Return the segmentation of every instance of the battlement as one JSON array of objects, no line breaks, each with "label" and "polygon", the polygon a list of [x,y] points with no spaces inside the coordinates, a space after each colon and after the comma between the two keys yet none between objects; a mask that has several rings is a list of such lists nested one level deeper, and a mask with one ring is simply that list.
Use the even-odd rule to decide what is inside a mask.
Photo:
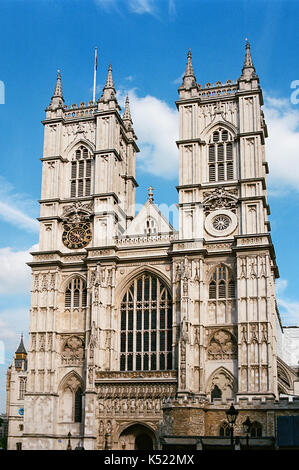
[{"label": "battlement", "polygon": [[234,84],[231,80],[227,80],[225,84],[222,84],[222,82],[218,81],[214,85],[210,83],[206,83],[204,88],[203,88],[198,84],[198,88],[199,96],[203,99],[209,99],[214,97],[218,99],[218,98],[230,96],[235,94],[238,90],[238,86],[236,82]]},{"label": "battlement", "polygon": [[65,113],[65,119],[76,119],[84,117],[92,117],[95,112],[97,109],[97,107],[93,101],[89,101],[87,106],[85,102],[80,102],[79,106],[75,103],[70,106],[70,107],[66,106],[64,107]]},{"label": "battlement", "polygon": [[257,409],[255,408],[288,409],[299,409],[299,396],[297,397],[290,396],[281,398],[277,400],[270,397],[237,397],[236,401],[229,399],[214,399],[212,403],[206,397],[185,395],[183,396],[173,396],[162,399],[162,409],[181,407],[197,407],[210,409],[219,408],[227,408],[232,402],[238,408],[250,408]]}]

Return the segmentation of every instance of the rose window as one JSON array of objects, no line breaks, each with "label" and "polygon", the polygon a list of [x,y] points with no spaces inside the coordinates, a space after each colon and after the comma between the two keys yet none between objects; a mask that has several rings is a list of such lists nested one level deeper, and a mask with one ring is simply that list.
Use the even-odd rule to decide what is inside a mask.
[{"label": "rose window", "polygon": [[217,215],[213,220],[212,224],[215,229],[220,231],[225,230],[228,228],[231,222],[231,220],[228,216],[224,215]]}]

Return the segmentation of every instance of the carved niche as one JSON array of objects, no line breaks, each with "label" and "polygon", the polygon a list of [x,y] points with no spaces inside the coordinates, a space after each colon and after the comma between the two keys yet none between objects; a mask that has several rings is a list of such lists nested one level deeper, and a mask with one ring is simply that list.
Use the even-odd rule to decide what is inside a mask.
[{"label": "carved niche", "polygon": [[219,329],[212,335],[209,341],[207,349],[208,360],[231,359],[235,359],[237,356],[237,345],[236,340],[232,333],[225,329]]},{"label": "carved niche", "polygon": [[64,364],[70,364],[74,365],[83,363],[84,353],[84,343],[83,339],[78,336],[70,336],[64,343],[61,355],[63,365]]}]

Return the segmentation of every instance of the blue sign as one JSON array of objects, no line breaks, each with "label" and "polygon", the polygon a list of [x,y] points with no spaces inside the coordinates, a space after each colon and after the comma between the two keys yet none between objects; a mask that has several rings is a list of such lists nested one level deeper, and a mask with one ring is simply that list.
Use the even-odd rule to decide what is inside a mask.
[{"label": "blue sign", "polygon": [[19,415],[22,416],[24,415],[24,408],[20,408],[18,411]]}]

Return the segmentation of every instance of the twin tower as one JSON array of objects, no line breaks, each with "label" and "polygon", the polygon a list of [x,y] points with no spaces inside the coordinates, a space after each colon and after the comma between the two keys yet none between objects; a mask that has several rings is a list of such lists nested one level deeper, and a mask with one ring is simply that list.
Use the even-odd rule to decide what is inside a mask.
[{"label": "twin tower", "polygon": [[[266,186],[267,163],[265,157],[265,141],[267,130],[262,110],[263,97],[247,41],[242,75],[234,82],[197,84],[189,50],[185,72],[176,103],[179,114],[179,184],[178,188],[179,231],[175,230],[155,206],[151,195],[137,215],[135,211],[137,138],[133,128],[128,97],[122,115],[117,100],[110,65],[102,96],[94,103],[66,106],[63,97],[60,72],[44,122],[39,251],[33,253],[31,305],[27,370],[11,368],[11,411],[9,444],[12,449],[20,442],[23,449],[63,449],[80,444],[87,449],[128,449],[159,448],[163,435],[177,436],[191,434],[216,436],[222,431],[227,403],[232,402],[240,409],[242,400],[275,400],[279,394],[278,363],[276,345],[280,327],[275,298],[275,279],[278,275],[273,246],[271,241]],[[16,397],[18,385],[19,378],[27,380],[22,399]],[[266,412],[260,423],[269,434],[272,423]],[[18,415],[18,409],[23,402],[24,416]]]}]

